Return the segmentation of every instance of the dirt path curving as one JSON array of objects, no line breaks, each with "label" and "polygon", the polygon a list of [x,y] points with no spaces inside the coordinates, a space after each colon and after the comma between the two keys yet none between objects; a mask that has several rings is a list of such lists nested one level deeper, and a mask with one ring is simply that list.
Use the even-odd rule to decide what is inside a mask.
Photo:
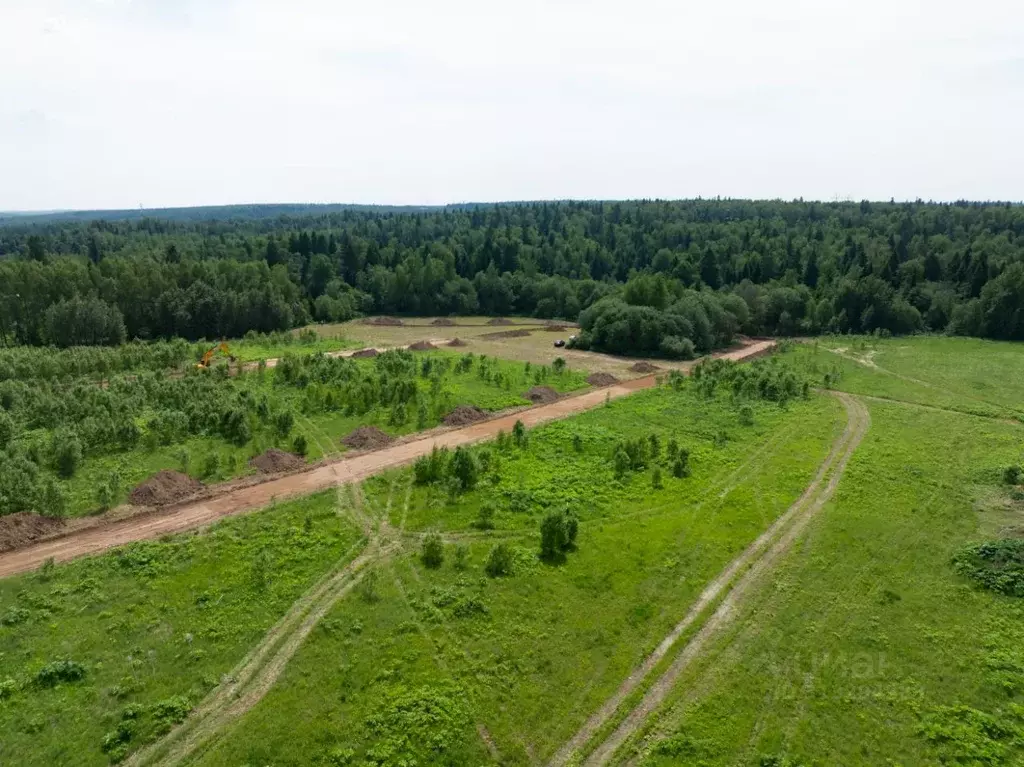
[{"label": "dirt path curving", "polygon": [[[841,393],[831,393],[841,400],[846,410],[848,421],[811,483],[797,501],[705,588],[686,615],[660,644],[552,758],[550,765],[560,767],[570,762],[615,714],[627,697],[636,691],[682,636],[720,596],[721,601],[699,630],[686,644],[672,665],[658,678],[615,730],[592,751],[585,765],[605,765],[622,744],[642,726],[667,695],[680,675],[701,652],[707,643],[721,632],[735,617],[737,607],[746,595],[789,549],[811,520],[832,495],[850,458],[869,427],[870,418],[864,405],[855,397]],[[822,484],[831,471],[827,484]]]},{"label": "dirt path curving", "polygon": [[[339,491],[339,514],[347,516],[368,534],[362,553],[349,561],[350,551],[340,559],[333,569],[302,595],[228,676],[189,715],[185,721],[162,738],[132,755],[124,764],[136,767],[147,765],[176,765],[202,749],[208,748],[225,728],[255,706],[268,692],[308,636],[330,610],[357,585],[368,567],[383,560],[401,548],[390,532],[386,520],[376,521],[367,515],[362,505],[361,489],[355,486],[340,486]],[[344,487],[351,491],[350,508],[345,508]]]},{"label": "dirt path curving", "polygon": [[[82,529],[62,537],[45,540],[25,548],[0,554],[0,578],[36,569],[48,559],[60,562],[98,553],[114,547],[184,531],[213,523],[223,518],[264,508],[275,501],[306,495],[344,483],[361,481],[378,473],[410,463],[420,456],[430,453],[434,446],[453,448],[492,439],[501,431],[510,432],[518,419],[530,428],[601,406],[608,399],[617,399],[657,385],[655,375],[622,382],[616,385],[563,398],[558,401],[472,424],[466,427],[407,441],[378,451],[335,460],[304,471],[233,489],[218,496],[97,526]],[[744,348],[720,354],[722,358],[737,361],[762,355],[775,345],[775,341],[760,341]]]}]

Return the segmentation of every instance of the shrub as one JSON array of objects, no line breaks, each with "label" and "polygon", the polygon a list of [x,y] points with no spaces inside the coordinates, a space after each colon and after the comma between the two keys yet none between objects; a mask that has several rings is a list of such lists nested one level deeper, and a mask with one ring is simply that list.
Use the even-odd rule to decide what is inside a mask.
[{"label": "shrub", "polygon": [[739,421],[742,426],[753,426],[754,422],[754,415],[752,407],[749,405],[743,405],[739,411]]},{"label": "shrub", "polygon": [[983,587],[993,591],[1011,596],[1024,597],[1024,539],[1003,539],[966,548],[954,557],[953,564],[957,572],[973,580]]},{"label": "shrub", "polygon": [[203,476],[207,478],[215,476],[219,472],[220,464],[219,455],[215,452],[211,452],[205,458],[203,466]]},{"label": "shrub", "polygon": [[689,360],[695,356],[695,346],[692,340],[688,338],[675,336],[666,336],[661,341],[659,345],[659,351],[667,358]]},{"label": "shrub", "polygon": [[541,557],[546,560],[556,560],[574,546],[578,530],[578,519],[573,511],[566,510],[548,513],[543,519],[540,526],[541,538]]},{"label": "shrub", "polygon": [[513,566],[513,555],[511,550],[505,543],[499,543],[491,549],[485,564],[485,571],[488,576],[493,577],[497,577],[508,576],[512,574]]},{"label": "shrub", "polygon": [[290,433],[294,425],[294,416],[291,410],[285,410],[276,415],[274,424],[276,432],[281,439],[286,438]]},{"label": "shrub", "polygon": [[61,429],[54,433],[51,443],[51,452],[55,469],[61,478],[68,479],[73,477],[80,465],[83,457],[82,445],[77,436],[74,432],[66,429]]},{"label": "shrub", "polygon": [[85,677],[86,669],[82,664],[68,659],[63,659],[45,664],[35,675],[34,680],[36,684],[42,687],[52,687],[63,682],[72,682],[79,681]]},{"label": "shrub", "polygon": [[455,451],[449,465],[450,476],[457,480],[462,491],[472,490],[477,484],[479,473],[479,466],[476,459],[469,451],[462,447],[458,447]]},{"label": "shrub", "polygon": [[578,453],[583,453],[583,441],[581,436],[578,433],[574,434],[572,439],[573,447],[574,451]]},{"label": "shrub", "polygon": [[448,449],[435,447],[429,455],[420,457],[414,464],[414,479],[417,484],[433,484],[444,478],[448,462]]},{"label": "shrub", "polygon": [[652,485],[653,489],[657,490],[663,488],[663,484],[662,475],[660,468],[655,467],[652,475]]},{"label": "shrub", "polygon": [[1007,484],[1016,485],[1021,483],[1022,471],[1021,467],[1018,465],[1013,465],[1006,467],[1003,473],[1003,481]]},{"label": "shrub", "polygon": [[456,545],[454,552],[454,559],[453,564],[456,569],[461,571],[467,569],[468,565],[469,551],[468,547],[462,543]]},{"label": "shrub", "polygon": [[556,373],[562,373],[565,369],[567,365],[565,360],[561,357],[557,357],[552,363],[552,367]]},{"label": "shrub", "polygon": [[493,504],[489,502],[485,502],[480,507],[478,511],[477,519],[474,524],[479,530],[488,530],[493,529],[494,525],[493,519],[495,514],[495,508]]},{"label": "shrub", "polygon": [[528,444],[528,438],[525,426],[521,420],[517,420],[514,425],[512,433],[513,443],[520,448],[526,448]]},{"label": "shrub", "polygon": [[308,445],[306,437],[301,434],[297,434],[293,441],[293,451],[300,456],[306,456],[308,449]]},{"label": "shrub", "polygon": [[56,517],[63,517],[67,511],[67,495],[57,481],[51,477],[46,477],[41,483],[39,490],[39,512],[45,516]]},{"label": "shrub", "polygon": [[443,541],[440,535],[436,533],[429,533],[424,539],[422,545],[421,559],[424,565],[429,568],[434,569],[438,568],[442,565],[444,557],[444,546]]},{"label": "shrub", "polygon": [[685,449],[680,448],[672,467],[672,473],[675,478],[685,478],[690,476],[689,451]]}]

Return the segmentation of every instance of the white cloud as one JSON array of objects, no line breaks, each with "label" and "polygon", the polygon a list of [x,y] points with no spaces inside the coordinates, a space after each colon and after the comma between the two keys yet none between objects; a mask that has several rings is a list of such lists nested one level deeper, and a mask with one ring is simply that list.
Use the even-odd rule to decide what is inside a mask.
[{"label": "white cloud", "polygon": [[462,0],[347,2],[308,0],[0,0],[0,209],[181,205],[255,201],[335,201],[409,203],[564,197],[674,197],[719,195],[765,197],[1023,198],[1024,145],[1017,137],[1024,118],[1024,6],[1014,0],[979,0],[968,7],[945,0],[869,0],[688,3],[662,1],[532,0],[503,5]]}]

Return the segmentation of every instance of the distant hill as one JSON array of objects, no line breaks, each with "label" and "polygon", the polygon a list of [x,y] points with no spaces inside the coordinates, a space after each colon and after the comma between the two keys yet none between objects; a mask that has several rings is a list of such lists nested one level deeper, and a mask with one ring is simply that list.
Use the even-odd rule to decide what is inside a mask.
[{"label": "distant hill", "polygon": [[78,210],[35,212],[0,212],[0,226],[9,224],[48,223],[68,221],[122,221],[149,218],[177,221],[249,220],[273,219],[283,216],[305,216],[346,211],[360,211],[386,213],[411,213],[432,211],[445,206],[388,206],[345,204],[252,204],[237,205],[140,209],[104,210]]}]

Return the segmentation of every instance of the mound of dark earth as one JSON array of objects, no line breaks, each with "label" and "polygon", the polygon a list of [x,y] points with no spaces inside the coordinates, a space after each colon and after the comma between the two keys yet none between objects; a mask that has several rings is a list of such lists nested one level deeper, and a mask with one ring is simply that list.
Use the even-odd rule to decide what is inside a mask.
[{"label": "mound of dark earth", "polygon": [[613,385],[619,382],[615,376],[607,373],[598,372],[590,375],[586,380],[591,385],[597,387],[601,387]]},{"label": "mound of dark earth", "polygon": [[636,363],[629,368],[632,372],[643,373],[653,373],[662,369],[650,363],[641,361]]},{"label": "mound of dark earth", "polygon": [[132,504],[140,506],[162,506],[180,501],[194,495],[204,489],[204,485],[195,479],[178,471],[164,470],[156,473],[134,488],[129,495],[129,500]]},{"label": "mound of dark earth", "polygon": [[453,347],[463,347],[468,346],[467,342],[461,339],[456,337],[451,340],[446,346]]},{"label": "mound of dark earth", "polygon": [[435,318],[431,323],[431,325],[436,326],[444,326],[448,327],[457,325],[453,319],[449,318]]},{"label": "mound of dark earth", "polygon": [[249,460],[249,465],[262,473],[274,473],[290,471],[301,468],[305,465],[305,461],[301,456],[274,448],[272,448]]},{"label": "mound of dark earth", "polygon": [[438,348],[428,341],[419,341],[410,345],[408,348],[413,351],[424,351],[433,350]]},{"label": "mound of dark earth", "polygon": [[385,447],[393,441],[392,437],[378,428],[373,426],[361,426],[343,438],[341,442],[349,448],[360,450],[373,450]]},{"label": "mound of dark earth", "polygon": [[510,320],[505,318],[500,317],[489,320],[487,324],[492,326],[505,325],[510,325],[514,323]]},{"label": "mound of dark earth", "polygon": [[450,426],[464,426],[484,419],[488,416],[487,412],[473,406],[460,405],[450,412],[443,420],[444,424]]},{"label": "mound of dark earth", "polygon": [[554,389],[544,386],[534,386],[524,394],[524,397],[535,404],[547,404],[555,401],[561,397]]},{"label": "mound of dark earth", "polygon": [[378,356],[379,352],[374,348],[368,348],[359,350],[351,354],[351,357],[356,358],[369,358]]},{"label": "mound of dark earth", "polygon": [[17,512],[0,516],[0,552],[20,548],[57,532],[63,528],[65,522],[61,519],[43,516],[28,512]]},{"label": "mound of dark earth", "polygon": [[565,325],[556,323],[547,323],[544,327],[544,331],[557,332],[561,332],[565,331],[569,329],[569,327]]}]

